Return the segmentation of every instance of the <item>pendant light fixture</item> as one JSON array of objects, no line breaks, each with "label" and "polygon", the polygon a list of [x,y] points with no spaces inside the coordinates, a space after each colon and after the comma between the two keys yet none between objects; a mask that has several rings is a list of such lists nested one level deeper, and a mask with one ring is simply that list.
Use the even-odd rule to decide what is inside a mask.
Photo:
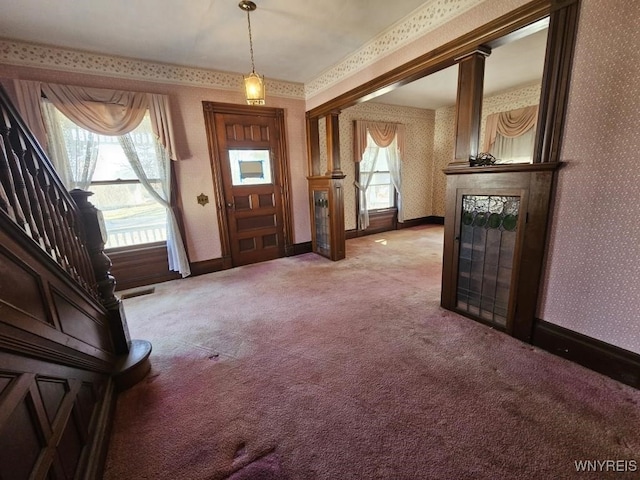
[{"label": "pendant light fixture", "polygon": [[265,101],[265,91],[264,76],[261,76],[255,73],[254,58],[252,40],[252,36],[250,18],[250,12],[256,10],[257,6],[253,1],[247,0],[243,0],[238,4],[239,8],[246,12],[247,16],[249,39],[252,72],[248,75],[244,76],[244,83],[246,100],[249,105],[264,105]]}]

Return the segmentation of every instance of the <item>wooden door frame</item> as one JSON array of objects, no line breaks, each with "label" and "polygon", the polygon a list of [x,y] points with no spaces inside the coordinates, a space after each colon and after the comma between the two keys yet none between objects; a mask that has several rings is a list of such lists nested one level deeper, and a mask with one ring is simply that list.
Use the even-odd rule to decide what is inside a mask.
[{"label": "wooden door frame", "polygon": [[284,248],[285,256],[293,255],[293,233],[288,152],[285,130],[285,111],[281,108],[232,104],[203,101],[203,107],[214,186],[214,191],[221,248],[222,265],[224,269],[233,268],[229,230],[229,221],[226,204],[219,152],[219,144],[217,139],[214,115],[218,113],[256,117],[267,117],[274,118],[276,123],[276,131],[279,141],[279,152],[278,173],[281,181],[283,218]]}]

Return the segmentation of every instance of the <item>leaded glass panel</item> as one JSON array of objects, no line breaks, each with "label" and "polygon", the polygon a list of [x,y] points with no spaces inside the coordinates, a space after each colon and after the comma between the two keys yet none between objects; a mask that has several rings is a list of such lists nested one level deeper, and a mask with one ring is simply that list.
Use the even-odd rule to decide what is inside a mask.
[{"label": "leaded glass panel", "polygon": [[517,231],[520,197],[516,196],[481,195],[464,195],[462,199],[462,211],[460,229],[460,244],[458,264],[457,308],[502,327],[506,326]]}]

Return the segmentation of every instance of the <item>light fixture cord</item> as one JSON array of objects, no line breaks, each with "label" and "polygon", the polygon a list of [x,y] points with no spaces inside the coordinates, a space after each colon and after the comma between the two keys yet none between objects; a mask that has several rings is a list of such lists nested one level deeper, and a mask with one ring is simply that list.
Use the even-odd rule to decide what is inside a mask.
[{"label": "light fixture cord", "polygon": [[250,52],[252,68],[252,73],[255,73],[254,58],[253,48],[252,41],[252,35],[250,19],[250,12],[251,11],[247,10],[247,15],[248,27],[250,46]]}]

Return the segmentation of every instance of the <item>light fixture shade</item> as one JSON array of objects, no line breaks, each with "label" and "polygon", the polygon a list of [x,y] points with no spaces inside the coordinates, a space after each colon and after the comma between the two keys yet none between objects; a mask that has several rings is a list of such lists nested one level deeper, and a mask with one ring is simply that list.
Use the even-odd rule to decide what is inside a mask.
[{"label": "light fixture shade", "polygon": [[248,105],[265,105],[265,92],[264,77],[253,72],[248,75],[243,77],[244,78],[245,94]]}]

